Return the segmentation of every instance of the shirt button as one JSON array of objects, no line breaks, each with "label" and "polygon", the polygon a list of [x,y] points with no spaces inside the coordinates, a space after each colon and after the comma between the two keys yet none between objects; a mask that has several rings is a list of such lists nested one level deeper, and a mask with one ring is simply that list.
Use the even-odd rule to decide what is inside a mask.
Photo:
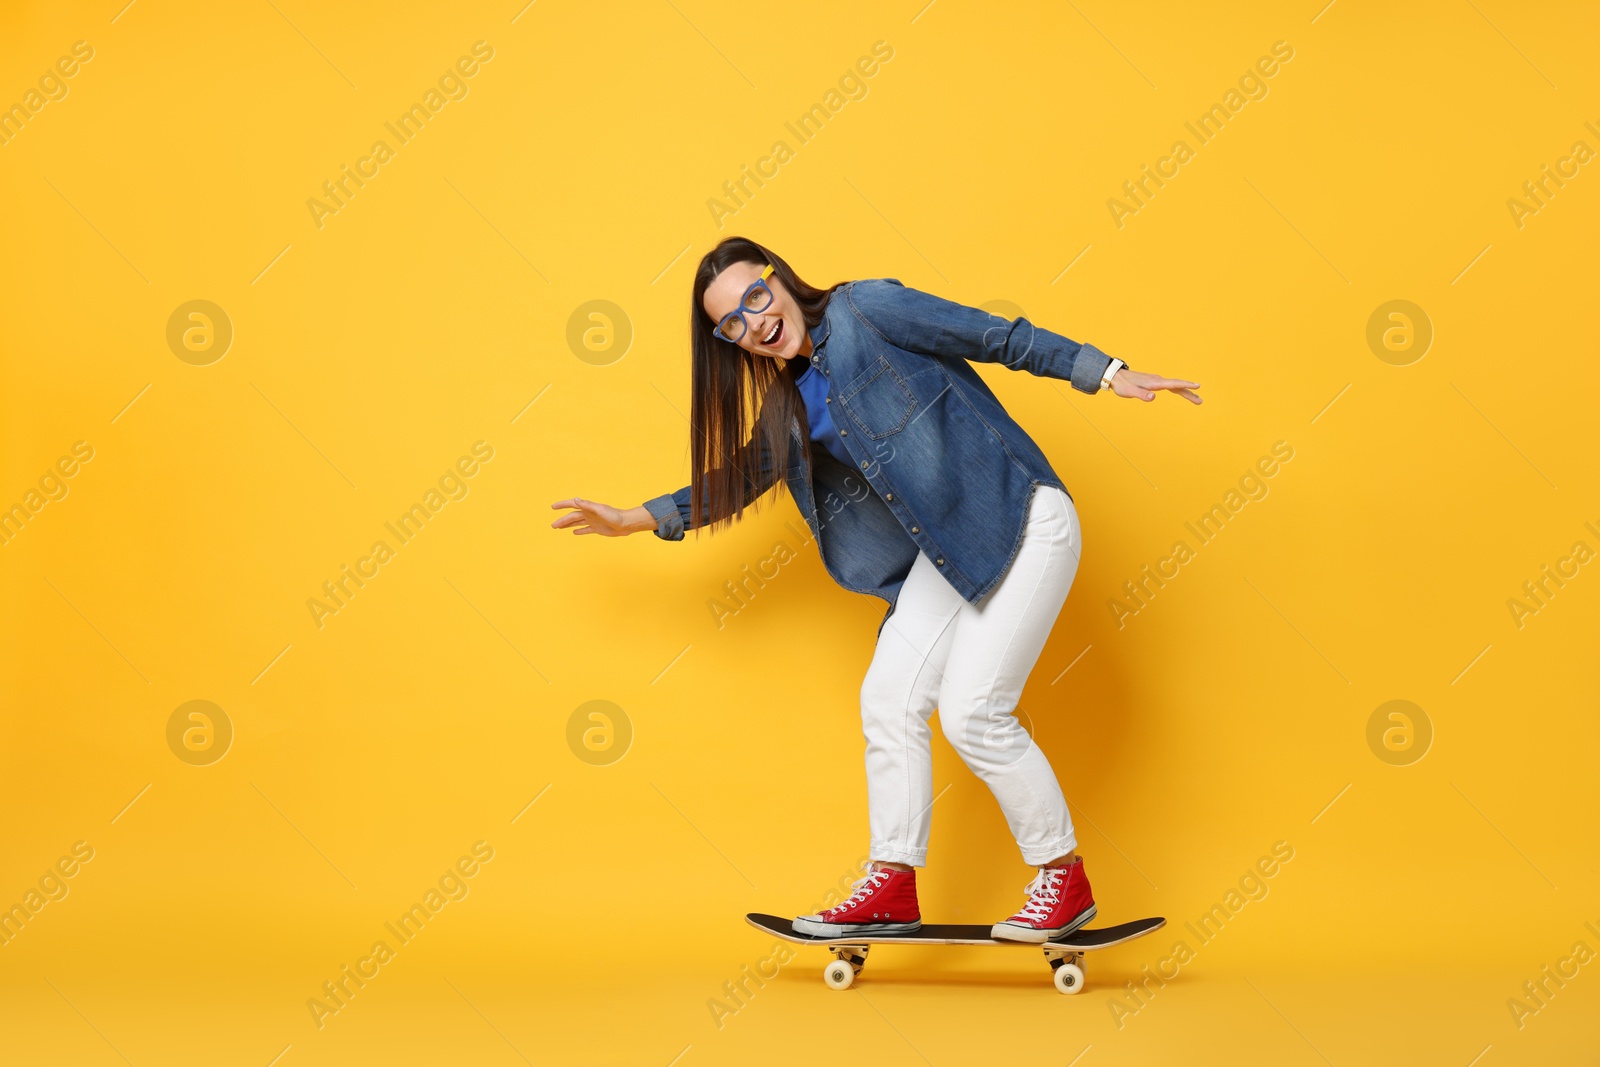
[{"label": "shirt button", "polygon": [[869,464],[865,461],[864,460],[861,464],[861,469],[866,469],[868,465]]},{"label": "shirt button", "polygon": [[840,428],[839,432],[841,436],[847,436],[849,432],[845,429]]},{"label": "shirt button", "polygon": [[939,565],[943,565],[944,561],[943,557],[939,557],[935,562]]},{"label": "shirt button", "polygon": [[825,398],[825,403],[827,403],[831,404],[831,397],[827,397],[829,398]]},{"label": "shirt button", "polygon": [[910,531],[914,534],[920,532],[919,527],[913,526]]},{"label": "shirt button", "polygon": [[894,499],[892,493],[888,493],[886,496],[886,500],[891,501]]}]

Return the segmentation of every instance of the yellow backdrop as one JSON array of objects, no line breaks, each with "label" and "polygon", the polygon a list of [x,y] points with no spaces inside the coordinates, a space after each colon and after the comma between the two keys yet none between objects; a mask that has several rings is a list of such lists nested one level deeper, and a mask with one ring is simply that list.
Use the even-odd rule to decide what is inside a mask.
[{"label": "yellow backdrop", "polygon": [[[0,572],[4,718],[0,1042],[7,1063],[551,1063],[964,1062],[1590,1063],[1600,1045],[1596,643],[1600,498],[1592,433],[1600,88],[1591,54],[1600,19],[1580,3],[978,5],[953,1],[785,6],[693,1],[390,4],[8,3],[0,27],[0,187],[5,203]],[[606,540],[550,530],[551,502],[576,494],[628,507],[688,482],[688,287],[697,258],[732,232],[770,244],[814,284],[876,276],[1029,319],[1149,369],[1202,382],[1202,408],[1166,394],[1149,406],[987,366],[981,373],[1057,464],[1084,520],[1084,564],[1022,703],[1069,796],[1105,922],[1165,914],[1166,930],[1089,959],[1085,994],[1059,997],[1034,951],[879,949],[853,991],[826,990],[819,950],[781,951],[740,917],[807,910],[849,879],[867,839],[857,693],[884,605],[833,586],[787,496],[717,538]],[[991,798],[940,740],[926,917],[987,923],[1014,910],[1028,877]]]}]

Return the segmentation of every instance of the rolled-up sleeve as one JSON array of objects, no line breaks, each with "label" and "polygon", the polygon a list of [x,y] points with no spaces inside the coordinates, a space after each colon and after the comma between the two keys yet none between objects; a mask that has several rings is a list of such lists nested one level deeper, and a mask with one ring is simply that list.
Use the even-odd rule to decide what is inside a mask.
[{"label": "rolled-up sleeve", "polygon": [[1092,344],[1078,342],[1037,326],[1024,317],[1010,320],[905,286],[896,279],[867,279],[853,284],[843,291],[852,310],[862,322],[896,347],[925,354],[1001,364],[1011,369],[1068,381],[1078,390],[1092,395],[1099,391],[1101,379],[1112,358]]},{"label": "rolled-up sleeve", "polygon": [[661,495],[646,501],[643,506],[658,521],[654,534],[663,540],[676,541],[684,539],[687,522],[686,518],[690,513],[690,487],[686,486],[674,493]]}]

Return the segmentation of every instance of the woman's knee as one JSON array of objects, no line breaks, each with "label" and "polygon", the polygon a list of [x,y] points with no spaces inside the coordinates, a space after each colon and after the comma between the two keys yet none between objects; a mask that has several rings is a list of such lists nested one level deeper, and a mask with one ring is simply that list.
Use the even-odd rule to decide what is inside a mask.
[{"label": "woman's knee", "polygon": [[861,706],[864,718],[872,710],[885,707],[889,707],[902,702],[905,690],[903,682],[895,678],[891,672],[881,668],[875,660],[864,677],[859,694]]},{"label": "woman's knee", "polygon": [[928,718],[933,709],[918,709],[915,687],[906,679],[889,670],[869,669],[860,689],[860,704],[864,732],[870,736],[876,731],[896,731],[904,729],[904,723],[913,716],[907,713],[913,712],[922,719]]},{"label": "woman's knee", "polygon": [[941,728],[947,740],[965,762],[970,765],[1001,765],[1013,762],[1021,756],[1033,742],[1011,709],[997,708],[985,699],[943,702],[939,709]]}]

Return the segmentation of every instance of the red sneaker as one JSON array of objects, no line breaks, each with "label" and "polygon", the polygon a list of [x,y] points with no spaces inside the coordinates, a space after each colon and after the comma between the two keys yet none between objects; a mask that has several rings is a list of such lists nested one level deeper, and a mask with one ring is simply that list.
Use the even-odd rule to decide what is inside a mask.
[{"label": "red sneaker", "polygon": [[991,935],[994,939],[1028,942],[1043,942],[1061,939],[1077,930],[1096,915],[1096,907],[1081,858],[1064,867],[1040,868],[1037,876],[1026,888],[1030,899],[1017,914],[993,926]]},{"label": "red sneaker", "polygon": [[916,893],[915,870],[907,871],[883,868],[870,871],[867,876],[852,885],[852,895],[843,902],[817,915],[802,916],[792,920],[795,933],[823,937],[839,937],[862,933],[907,933],[917,931],[921,925]]}]

